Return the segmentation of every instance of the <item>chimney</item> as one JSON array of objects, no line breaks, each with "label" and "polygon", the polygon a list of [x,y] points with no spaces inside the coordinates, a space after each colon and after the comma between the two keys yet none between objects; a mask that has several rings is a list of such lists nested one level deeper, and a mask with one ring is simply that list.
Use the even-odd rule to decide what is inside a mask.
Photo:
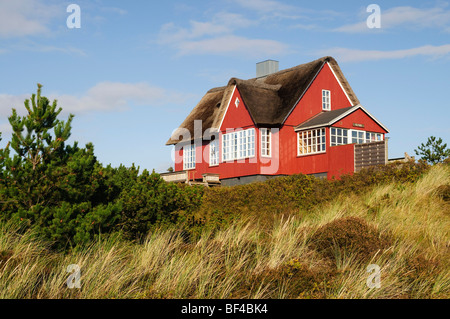
[{"label": "chimney", "polygon": [[267,76],[273,73],[275,73],[279,71],[279,62],[274,60],[265,60],[267,61],[260,62],[256,64],[256,77],[258,78]]}]

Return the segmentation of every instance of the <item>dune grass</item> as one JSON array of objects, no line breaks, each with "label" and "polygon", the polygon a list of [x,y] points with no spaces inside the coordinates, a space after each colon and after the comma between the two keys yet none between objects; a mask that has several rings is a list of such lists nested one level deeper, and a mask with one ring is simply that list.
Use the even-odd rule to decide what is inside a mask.
[{"label": "dune grass", "polygon": [[[450,185],[450,169],[448,165],[436,165],[417,182],[409,184],[383,184],[357,195],[342,195],[311,210],[295,212],[276,217],[269,228],[254,216],[241,218],[220,230],[204,229],[199,237],[189,242],[178,229],[160,229],[150,233],[143,243],[133,243],[116,236],[100,239],[88,246],[66,253],[54,252],[31,231],[23,232],[16,226],[8,223],[0,225],[0,298],[252,298],[448,298],[450,294],[450,203],[441,193],[442,186]],[[68,274],[67,267],[76,263],[81,269],[81,288],[69,289],[67,285]],[[371,264],[377,264],[381,270],[381,288],[369,288],[366,283],[369,276],[367,266]]]}]

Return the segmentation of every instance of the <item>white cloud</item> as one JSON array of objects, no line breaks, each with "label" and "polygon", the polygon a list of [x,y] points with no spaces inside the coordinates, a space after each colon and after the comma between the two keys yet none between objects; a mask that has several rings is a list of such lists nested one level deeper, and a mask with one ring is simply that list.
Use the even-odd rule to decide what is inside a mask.
[{"label": "white cloud", "polygon": [[59,95],[51,94],[49,98],[58,100],[58,104],[67,112],[77,113],[91,111],[123,111],[132,103],[136,105],[153,105],[162,103],[169,97],[168,92],[161,88],[153,87],[146,83],[130,83],[108,82],[102,82],[89,89],[84,95],[79,97],[72,95]]},{"label": "white cloud", "polygon": [[31,94],[12,95],[4,94],[0,94],[0,118],[6,118],[12,114],[11,110],[14,108],[19,111],[20,109],[22,115],[26,113],[26,111],[24,105],[24,101],[29,98],[30,98]]},{"label": "white cloud", "polygon": [[395,59],[399,59],[417,56],[426,56],[434,58],[437,58],[450,55],[450,44],[448,44],[439,46],[427,45],[415,48],[400,50],[383,51],[379,50],[363,50],[343,48],[333,48],[326,50],[322,50],[318,53],[322,55],[332,55],[340,61],[348,61],[355,62],[372,60]]},{"label": "white cloud", "polygon": [[9,37],[16,37],[40,34],[49,32],[48,25],[51,19],[58,15],[61,11],[59,6],[43,4],[42,1],[30,0],[16,0],[12,1],[0,1],[0,37],[8,38]]},{"label": "white cloud", "polygon": [[222,36],[214,38],[195,41],[186,41],[178,44],[179,54],[181,55],[198,54],[217,54],[221,55],[234,54],[242,54],[247,56],[260,57],[283,54],[288,51],[288,46],[278,41],[261,39],[252,39],[231,35]]},{"label": "white cloud", "polygon": [[177,50],[178,55],[201,54],[216,54],[220,55],[227,54],[244,54],[252,56],[265,56],[273,54],[281,54],[287,51],[288,46],[278,41],[262,39],[253,39],[235,35],[235,31],[258,24],[258,22],[250,20],[239,14],[224,12],[215,14],[210,21],[203,22],[195,21],[190,21],[188,28],[179,27],[172,23],[168,23],[162,26],[159,36],[158,42],[163,45],[168,45]]},{"label": "white cloud", "polygon": [[[8,141],[9,140],[9,136],[12,132],[12,129],[10,124],[8,123],[10,122],[3,122],[5,123],[0,123],[0,127],[1,139],[0,143],[4,143]],[[0,144],[0,148],[2,147]]]},{"label": "white cloud", "polygon": [[225,34],[229,34],[238,29],[247,27],[256,24],[256,22],[250,20],[239,14],[225,12],[221,12],[214,15],[210,21],[202,22],[191,20],[188,28],[177,27],[174,23],[168,23],[162,26],[159,36],[159,43],[171,43],[188,40],[197,39],[204,37],[221,35]]},{"label": "white cloud", "polygon": [[[77,114],[95,111],[123,111],[127,109],[132,105],[141,106],[158,106],[170,103],[181,103],[186,100],[187,96],[161,88],[152,86],[147,83],[131,83],[109,82],[101,82],[91,88],[84,94],[80,96],[65,94],[46,94],[44,86],[42,95],[46,96],[52,101],[56,99],[58,102],[58,106],[62,107],[65,114],[72,113]],[[11,115],[11,109],[15,108],[21,116],[27,113],[23,105],[25,100],[30,98],[31,94],[12,95],[4,94],[0,94],[0,117],[6,117]]]},{"label": "white cloud", "polygon": [[[420,28],[435,28],[444,30],[448,30],[450,27],[450,10],[448,10],[443,7],[438,7],[425,9],[421,9],[408,6],[401,7],[395,7],[384,11],[381,7],[381,30],[386,29],[391,29],[395,27]],[[374,30],[368,28],[365,19],[364,21],[349,25],[345,25],[335,29],[334,31],[351,33],[368,32]],[[370,13],[364,13],[362,16],[369,17]]]},{"label": "white cloud", "polygon": [[126,15],[128,12],[125,10],[121,8],[115,7],[102,7],[101,10],[105,12],[110,12],[115,13],[121,15]]},{"label": "white cloud", "polygon": [[277,15],[277,14],[281,14],[292,13],[298,11],[298,8],[296,7],[272,0],[235,0],[233,1],[242,7],[249,9],[257,12],[266,14],[269,13]]}]

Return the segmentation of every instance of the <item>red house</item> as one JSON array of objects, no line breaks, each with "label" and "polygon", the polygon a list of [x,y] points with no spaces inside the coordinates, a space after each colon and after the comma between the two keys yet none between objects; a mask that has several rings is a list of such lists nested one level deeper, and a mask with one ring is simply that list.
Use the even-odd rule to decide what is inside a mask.
[{"label": "red house", "polygon": [[355,172],[367,166],[387,163],[387,143],[385,135],[389,130],[362,106],[343,74],[335,59],[330,57],[323,58],[285,70],[277,71],[277,61],[265,61],[257,66],[263,73],[253,79],[243,80],[232,78],[225,87],[210,89],[175,132],[166,144],[175,146],[175,163],[174,172],[161,175],[167,181],[219,182],[223,185],[233,185],[247,183],[273,177],[303,173],[317,176],[331,178]]}]

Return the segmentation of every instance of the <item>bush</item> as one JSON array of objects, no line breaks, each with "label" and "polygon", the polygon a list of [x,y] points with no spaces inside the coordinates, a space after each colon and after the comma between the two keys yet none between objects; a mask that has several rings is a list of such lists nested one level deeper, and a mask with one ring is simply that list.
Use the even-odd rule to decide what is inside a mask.
[{"label": "bush", "polygon": [[282,214],[288,214],[300,212],[307,213],[311,211],[321,203],[335,199],[340,194],[359,194],[378,185],[392,182],[401,183],[409,183],[417,181],[431,167],[424,163],[407,162],[409,163],[398,163],[368,168],[352,175],[345,175],[339,180],[327,180],[304,175],[295,175],[271,179],[267,181],[238,186],[206,189],[203,196],[201,205],[190,218],[191,225],[208,225],[212,227],[219,227],[223,222],[227,223],[232,220],[247,216],[271,226],[273,219]]},{"label": "bush", "polygon": [[353,253],[357,260],[366,261],[370,259],[377,251],[382,250],[390,246],[391,240],[386,236],[382,236],[377,229],[370,225],[363,219],[355,217],[348,217],[346,218],[340,218],[333,221],[322,226],[315,232],[311,238],[311,246],[325,257],[332,259],[336,259],[336,250],[343,252],[349,252]]}]

